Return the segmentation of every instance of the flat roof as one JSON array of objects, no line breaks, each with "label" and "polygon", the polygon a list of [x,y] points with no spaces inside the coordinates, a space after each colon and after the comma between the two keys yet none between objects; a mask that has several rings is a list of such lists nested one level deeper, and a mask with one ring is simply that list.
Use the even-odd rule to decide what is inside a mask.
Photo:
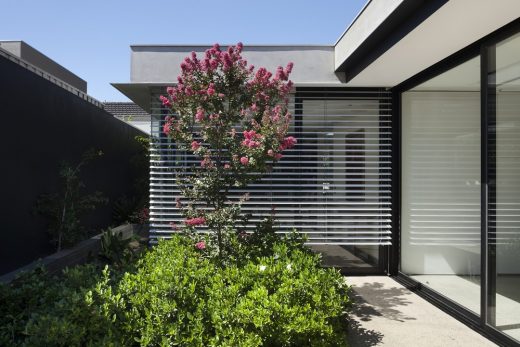
[{"label": "flat roof", "polygon": [[55,61],[22,40],[0,40],[0,48],[1,48],[15,56],[35,66],[49,74],[67,83],[77,89],[85,93],[87,92],[87,82]]}]

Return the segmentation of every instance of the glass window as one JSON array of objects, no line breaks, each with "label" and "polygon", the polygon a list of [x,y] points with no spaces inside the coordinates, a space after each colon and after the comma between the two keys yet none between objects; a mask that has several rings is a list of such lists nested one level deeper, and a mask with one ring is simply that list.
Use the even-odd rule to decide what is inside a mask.
[{"label": "glass window", "polygon": [[520,340],[520,33],[490,48],[491,54],[495,51],[494,67],[490,68],[488,95],[490,102],[490,122],[489,133],[489,173],[490,177],[489,210],[489,250],[490,268],[489,319],[489,323],[513,338]]},{"label": "glass window", "polygon": [[480,73],[480,58],[476,57],[402,94],[402,142],[401,185],[402,189],[401,214],[401,271],[409,276],[477,314],[480,312],[480,294],[481,182]]}]

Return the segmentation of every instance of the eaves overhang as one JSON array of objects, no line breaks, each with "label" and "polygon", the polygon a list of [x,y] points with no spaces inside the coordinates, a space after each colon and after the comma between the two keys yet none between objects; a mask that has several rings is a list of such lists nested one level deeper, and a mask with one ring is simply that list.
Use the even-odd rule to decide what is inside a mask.
[{"label": "eaves overhang", "polygon": [[[120,83],[112,83],[110,84],[148,113],[151,113],[150,106],[151,104],[150,99],[153,88],[156,92],[158,88],[162,88],[166,94],[166,87],[175,85],[175,83],[170,81],[165,81],[163,82],[142,82]],[[332,88],[345,87],[345,84],[340,82],[298,82],[294,84],[295,88],[301,87],[302,88]]]},{"label": "eaves overhang", "polygon": [[[520,17],[520,1],[516,0],[491,1],[487,0],[432,0],[428,1],[396,0],[371,0],[362,12],[335,45],[336,72],[344,74],[347,85],[393,87],[468,46]],[[373,10],[378,6],[385,9],[376,18]],[[358,28],[366,28],[365,32]]]},{"label": "eaves overhang", "polygon": [[172,84],[170,83],[153,82],[155,83],[112,83],[110,84],[139,106],[148,113],[151,113],[150,106],[150,98],[151,90],[155,87],[160,87]]},{"label": "eaves overhang", "polygon": [[335,45],[335,71],[345,73],[347,81],[351,79],[421,23],[449,0],[369,0],[362,10],[337,41]]}]

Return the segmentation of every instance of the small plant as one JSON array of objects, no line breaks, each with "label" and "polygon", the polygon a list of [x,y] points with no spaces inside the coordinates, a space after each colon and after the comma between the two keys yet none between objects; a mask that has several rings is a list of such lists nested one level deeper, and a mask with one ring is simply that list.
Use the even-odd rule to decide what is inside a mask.
[{"label": "small plant", "polygon": [[101,236],[101,249],[99,253],[99,257],[113,266],[122,268],[129,264],[135,257],[134,250],[130,246],[133,241],[135,241],[134,238],[123,239],[122,232],[116,232],[112,229],[106,229]]},{"label": "small plant", "polygon": [[85,185],[81,180],[80,176],[81,170],[87,163],[97,157],[103,156],[103,152],[92,149],[85,152],[82,156],[80,162],[75,165],[63,161],[59,174],[62,182],[62,186],[60,192],[51,194],[45,194],[40,196],[37,202],[36,211],[47,218],[49,222],[48,231],[51,237],[51,242],[56,246],[56,251],[60,251],[64,247],[71,246],[87,236],[87,231],[81,222],[81,219],[86,212],[95,210],[99,205],[108,203],[108,199],[104,197],[102,193],[97,191],[91,194],[84,194]]}]

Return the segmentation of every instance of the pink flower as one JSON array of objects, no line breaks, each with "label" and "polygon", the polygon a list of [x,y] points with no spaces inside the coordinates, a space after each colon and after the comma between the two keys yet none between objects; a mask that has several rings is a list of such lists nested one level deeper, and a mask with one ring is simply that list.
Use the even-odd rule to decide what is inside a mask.
[{"label": "pink flower", "polygon": [[262,144],[257,140],[262,138],[262,135],[258,134],[257,134],[255,130],[246,131],[243,132],[243,134],[245,139],[242,141],[242,145],[247,147],[250,148],[254,148],[258,147]]},{"label": "pink flower", "polygon": [[218,96],[220,98],[224,98],[225,96],[225,94],[221,93],[219,93]]},{"label": "pink flower", "polygon": [[162,95],[159,97],[162,102],[162,105],[168,107],[172,106],[171,105],[170,100],[166,97],[165,97]]},{"label": "pink flower", "polygon": [[249,148],[254,148],[259,147],[261,143],[257,141],[253,140],[246,139],[242,141],[242,145],[243,145]]},{"label": "pink flower", "polygon": [[291,73],[293,68],[294,64],[293,62],[289,62],[287,65],[286,69],[286,73],[289,74]]},{"label": "pink flower", "polygon": [[171,230],[177,230],[178,228],[175,222],[171,222],[169,223],[171,228],[173,229]]},{"label": "pink flower", "polygon": [[215,94],[214,84],[212,83],[210,83],[208,87],[207,92],[208,96],[211,96]]},{"label": "pink flower", "polygon": [[267,153],[267,155],[273,157],[275,156],[275,152],[271,149],[269,149]]},{"label": "pink flower", "polygon": [[202,108],[198,108],[195,116],[196,121],[201,122],[203,121],[204,117],[204,110]]},{"label": "pink flower", "polygon": [[205,168],[209,168],[213,167],[213,163],[212,163],[210,158],[209,157],[205,157],[200,163],[201,167]]},{"label": "pink flower", "polygon": [[171,127],[169,122],[166,122],[163,127],[163,132],[165,135],[169,135],[171,131]]},{"label": "pink flower", "polygon": [[229,52],[224,52],[222,56],[224,65],[223,67],[225,72],[226,71],[228,70],[232,67],[233,63]]},{"label": "pink flower", "polygon": [[206,245],[204,241],[200,241],[196,243],[195,246],[198,250],[202,250],[206,248]]},{"label": "pink flower", "polygon": [[277,160],[279,160],[284,156],[280,153],[276,153],[274,157],[276,161]]},{"label": "pink flower", "polygon": [[250,140],[256,137],[256,135],[257,135],[255,130],[251,130],[249,131],[245,130],[243,133],[245,139]]},{"label": "pink flower", "polygon": [[226,163],[225,165],[224,163],[224,168],[225,170],[229,170],[231,168],[230,164]]},{"label": "pink flower", "polygon": [[240,160],[241,164],[245,166],[249,164],[249,159],[246,157],[241,157]]},{"label": "pink flower", "polygon": [[191,226],[195,226],[205,224],[206,221],[204,217],[196,217],[194,218],[186,219],[185,222],[186,225]]},{"label": "pink flower", "polygon": [[193,141],[191,144],[191,148],[194,152],[195,151],[199,148],[200,148],[200,143],[196,141]]},{"label": "pink flower", "polygon": [[174,94],[174,90],[176,90],[172,87],[167,87],[167,92],[170,96]]},{"label": "pink flower", "polygon": [[291,148],[297,143],[297,140],[292,136],[291,136],[284,138],[281,145],[280,146],[280,150],[284,151],[283,150]]}]

